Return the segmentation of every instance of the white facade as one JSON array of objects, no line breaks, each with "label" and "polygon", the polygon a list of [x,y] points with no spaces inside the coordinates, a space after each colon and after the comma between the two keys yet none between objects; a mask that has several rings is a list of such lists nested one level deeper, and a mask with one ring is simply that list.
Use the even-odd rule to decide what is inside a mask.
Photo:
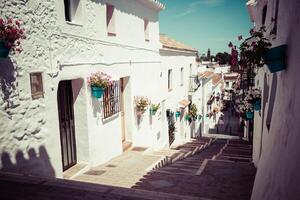
[{"label": "white facade", "polygon": [[[266,66],[259,70],[256,79],[256,87],[262,88],[262,108],[261,112],[255,112],[253,144],[253,158],[254,162],[257,167],[257,172],[252,195],[252,200],[262,199],[266,200],[285,199],[299,199],[300,193],[300,189],[299,185],[300,179],[299,171],[300,161],[299,156],[300,148],[299,144],[300,138],[300,126],[299,122],[300,116],[299,108],[300,96],[300,90],[298,85],[300,68],[299,67],[300,59],[299,55],[300,39],[300,30],[299,15],[300,1],[296,0],[279,1],[273,0],[266,1],[260,0],[250,4],[249,5],[250,14],[255,23],[255,28],[259,29],[262,24],[263,8],[267,6],[266,20],[265,24],[267,28],[267,37],[272,41],[272,47],[284,44],[288,45],[286,65],[286,69],[282,71],[272,74]],[[272,18],[277,20],[277,33],[270,35],[270,33],[276,23]],[[279,12],[276,18],[276,10]]]},{"label": "white facade", "polygon": [[[166,100],[166,109],[174,113],[175,128],[175,139],[173,144],[180,144],[187,141],[191,139],[191,137],[195,137],[199,135],[199,125],[200,125],[198,121],[189,122],[185,120],[185,116],[188,112],[189,108],[189,104],[183,105],[179,103],[184,100],[197,104],[197,108],[200,112],[201,107],[199,104],[200,97],[196,96],[196,92],[189,93],[190,85],[190,77],[197,75],[196,52],[197,51],[176,50],[164,47],[160,51],[164,73],[163,72],[164,82],[164,92],[163,96]],[[175,116],[176,111],[181,111],[181,116],[177,118]],[[165,128],[168,129],[168,124],[165,124]],[[170,72],[171,76],[167,77]],[[168,80],[169,78],[172,80]],[[169,85],[168,81],[170,81]]]},{"label": "white facade", "polygon": [[[2,160],[1,165],[1,170],[32,174],[42,176],[63,177],[60,131],[59,127],[58,96],[59,82],[71,80],[73,95],[74,121],[75,131],[77,163],[85,163],[91,167],[101,164],[122,153],[122,140],[132,142],[132,146],[163,147],[167,142],[167,135],[156,136],[163,126],[162,117],[156,116],[149,124],[149,115],[146,113],[141,123],[137,124],[133,100],[135,96],[147,96],[154,102],[161,102],[165,93],[164,89],[160,86],[163,82],[161,75],[163,71],[159,51],[159,30],[158,13],[163,7],[159,2],[147,0],[125,1],[101,1],[81,0],[76,14],[72,13],[73,21],[67,22],[65,18],[64,1],[58,1],[54,0],[41,2],[31,0],[21,4],[17,1],[4,1],[0,6],[0,10],[6,17],[13,16],[23,21],[23,25],[27,31],[27,39],[22,42],[23,52],[18,55],[10,55],[8,59],[0,59],[1,75],[0,110],[1,143],[0,150]],[[90,73],[98,71],[108,73],[117,81],[122,80],[124,84],[124,90],[122,94],[124,98],[124,110],[106,119],[103,116],[103,99],[98,100],[91,96],[91,90],[86,80]],[[43,98],[35,99],[31,98],[30,76],[31,72],[42,72],[44,91]],[[115,36],[109,35],[106,22],[106,2],[114,6],[114,16]],[[145,41],[144,20],[148,20],[149,41]]]}]

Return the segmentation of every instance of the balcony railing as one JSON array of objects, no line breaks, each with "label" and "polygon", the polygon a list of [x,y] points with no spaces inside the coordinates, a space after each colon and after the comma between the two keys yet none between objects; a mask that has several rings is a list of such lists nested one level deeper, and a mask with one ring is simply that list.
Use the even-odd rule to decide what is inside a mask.
[{"label": "balcony railing", "polygon": [[190,92],[192,93],[197,91],[197,90],[201,85],[201,83],[197,75],[193,75],[195,76],[190,76],[189,79],[189,92]]}]

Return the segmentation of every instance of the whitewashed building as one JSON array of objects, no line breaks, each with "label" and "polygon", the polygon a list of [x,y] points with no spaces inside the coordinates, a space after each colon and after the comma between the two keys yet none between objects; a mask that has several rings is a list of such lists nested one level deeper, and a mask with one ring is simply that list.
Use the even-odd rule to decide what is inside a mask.
[{"label": "whitewashed building", "polygon": [[258,70],[255,82],[257,88],[262,89],[262,110],[255,112],[253,143],[253,160],[257,168],[257,174],[255,180],[252,196],[252,200],[262,199],[266,200],[285,199],[299,199],[300,193],[300,189],[299,185],[300,179],[300,159],[299,157],[300,147],[299,143],[300,139],[300,125],[299,121],[300,117],[300,99],[299,76],[300,70],[299,66],[300,60],[299,54],[300,48],[300,0],[289,0],[285,1],[281,0],[250,0],[247,4],[249,9],[250,17],[254,23],[254,27],[257,31],[263,25],[267,26],[266,37],[272,42],[272,48],[282,45],[288,45],[284,56],[284,70],[272,74],[267,65]]},{"label": "whitewashed building", "polygon": [[[91,167],[101,164],[122,153],[124,146],[130,145],[160,148],[168,145],[168,134],[162,135],[165,121],[164,115],[166,104],[162,97],[167,93],[161,86],[165,81],[162,76],[166,76],[160,57],[159,26],[158,17],[159,13],[164,7],[159,1],[149,0],[120,1],[114,0],[82,0],[60,1],[52,0],[40,2],[33,0],[22,2],[14,0],[1,2],[0,9],[2,16],[20,19],[27,32],[27,39],[22,42],[23,52],[17,55],[11,55],[5,59],[0,59],[0,75],[2,91],[0,93],[0,126],[1,130],[0,147],[1,160],[0,165],[2,170],[42,176],[61,177],[66,170],[79,163],[84,166]],[[92,97],[90,87],[87,83],[87,78],[92,72],[102,71],[112,76],[115,82],[113,86],[106,90],[103,98],[99,99]],[[135,113],[134,96],[147,96],[152,102],[161,103],[162,107],[158,114],[149,122],[150,115],[146,112],[142,120],[138,123]]]},{"label": "whitewashed building", "polygon": [[[195,91],[191,91],[192,88],[197,89],[191,85],[190,80],[196,77],[197,73],[197,67],[196,58],[198,51],[195,49],[189,46],[179,42],[167,36],[168,35],[160,34],[160,40],[162,44],[162,48],[160,50],[160,55],[162,59],[162,64],[164,80],[164,92],[163,96],[166,100],[166,104],[168,123],[167,125],[169,134],[169,142],[175,144],[179,144],[189,140],[193,137],[197,135],[199,125],[198,121],[189,123],[186,119],[185,121],[185,116],[189,110],[189,106],[193,103],[200,104],[192,97]],[[176,112],[180,115],[176,117]],[[175,130],[173,130],[173,126],[175,126]],[[197,108],[200,110],[200,107]]]}]

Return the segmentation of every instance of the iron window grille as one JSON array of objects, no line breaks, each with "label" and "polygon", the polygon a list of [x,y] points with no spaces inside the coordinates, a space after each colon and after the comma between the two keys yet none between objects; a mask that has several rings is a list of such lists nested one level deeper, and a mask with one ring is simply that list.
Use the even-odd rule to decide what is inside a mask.
[{"label": "iron window grille", "polygon": [[120,82],[118,81],[114,81],[112,84],[105,89],[103,97],[103,115],[104,119],[105,119],[114,115],[120,112]]}]

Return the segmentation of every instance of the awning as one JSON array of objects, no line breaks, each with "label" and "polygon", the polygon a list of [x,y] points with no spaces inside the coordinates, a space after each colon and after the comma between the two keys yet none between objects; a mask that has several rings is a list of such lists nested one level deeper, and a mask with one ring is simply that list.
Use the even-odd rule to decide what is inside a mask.
[{"label": "awning", "polygon": [[179,107],[184,108],[188,106],[191,102],[188,100],[184,99],[180,101],[179,102]]}]

